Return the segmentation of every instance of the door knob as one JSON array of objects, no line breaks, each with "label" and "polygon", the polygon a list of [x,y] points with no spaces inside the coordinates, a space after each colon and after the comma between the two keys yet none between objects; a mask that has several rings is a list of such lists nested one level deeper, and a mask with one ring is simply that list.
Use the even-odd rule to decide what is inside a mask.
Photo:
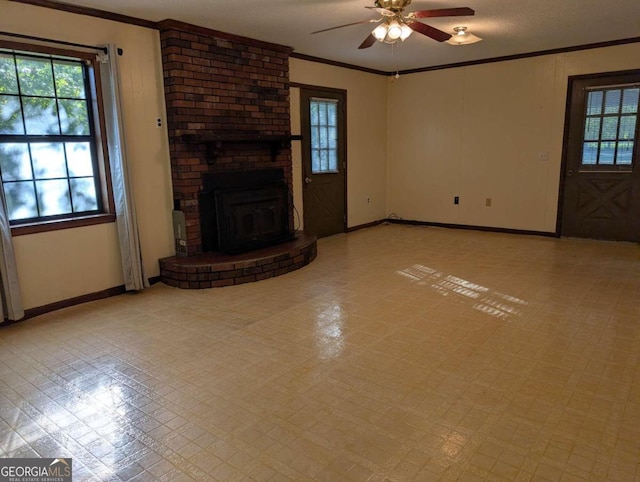
[{"label": "door knob", "polygon": [[312,181],[309,177],[305,177],[304,182],[307,184],[311,183]]},{"label": "door knob", "polygon": [[569,170],[568,172],[568,176],[572,176],[573,174],[573,170]]}]

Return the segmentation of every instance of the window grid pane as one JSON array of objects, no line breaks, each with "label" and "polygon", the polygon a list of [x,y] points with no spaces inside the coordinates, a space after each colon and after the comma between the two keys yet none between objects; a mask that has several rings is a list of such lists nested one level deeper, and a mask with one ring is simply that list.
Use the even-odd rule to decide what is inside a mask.
[{"label": "window grid pane", "polygon": [[585,126],[584,141],[594,141],[599,139],[600,131],[600,124],[601,119],[597,117],[588,117],[585,122]]},{"label": "window grid pane", "polygon": [[55,93],[51,60],[38,58],[24,57],[21,56],[16,58],[19,87],[21,95],[30,96],[54,97]]},{"label": "window grid pane", "polygon": [[21,143],[6,143],[0,145],[0,170],[4,181],[12,181],[29,180],[33,178],[31,163],[31,159],[29,154],[28,145]]},{"label": "window grid pane", "polygon": [[602,109],[603,91],[593,91],[588,93],[587,115],[600,115]]},{"label": "window grid pane", "polygon": [[638,105],[640,90],[640,88],[631,88],[629,89],[625,89],[623,97],[622,108],[622,113],[638,113]]},{"label": "window grid pane", "polygon": [[73,99],[85,99],[84,80],[84,72],[81,65],[76,62],[69,62],[59,61],[54,64],[54,72],[56,95],[58,98]]},{"label": "window grid pane", "polygon": [[634,86],[622,88],[604,88],[588,92],[585,113],[585,122],[583,134],[582,165],[587,166],[616,166],[631,166],[636,134],[640,87]]},{"label": "window grid pane", "polygon": [[9,135],[24,135],[24,128],[22,110],[19,96],[7,95],[0,95],[0,135],[4,134]]},{"label": "window grid pane", "polygon": [[0,78],[3,80],[0,84],[0,93],[17,95],[19,93],[17,79],[16,70],[12,55],[0,53]]},{"label": "window grid pane", "polygon": [[22,97],[23,110],[27,135],[60,135],[60,129],[55,99],[34,97]]},{"label": "window grid pane", "polygon": [[17,220],[34,218],[39,216],[36,199],[34,183],[30,181],[22,181],[18,182],[5,183],[4,188],[7,204],[7,209],[10,220]]},{"label": "window grid pane", "polygon": [[621,91],[617,89],[615,90],[610,90],[606,91],[605,98],[605,103],[604,114],[618,114],[620,109]]},{"label": "window grid pane", "polygon": [[0,175],[7,200],[7,207],[10,221],[37,221],[52,216],[63,217],[79,213],[95,213],[101,210],[95,153],[95,141],[90,120],[89,103],[86,69],[82,61],[39,56],[17,55],[5,51],[0,53]]},{"label": "window grid pane", "polygon": [[312,174],[330,173],[334,173],[338,172],[337,114],[337,100],[327,99],[319,99],[315,98],[310,100],[310,121]]},{"label": "window grid pane", "polygon": [[634,146],[634,142],[619,142],[617,149],[617,164],[622,165],[626,165],[630,166],[632,163],[632,155]]}]

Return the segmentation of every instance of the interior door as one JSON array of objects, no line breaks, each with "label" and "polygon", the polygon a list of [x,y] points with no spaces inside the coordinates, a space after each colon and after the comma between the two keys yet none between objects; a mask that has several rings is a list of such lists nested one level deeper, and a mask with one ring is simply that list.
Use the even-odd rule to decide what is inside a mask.
[{"label": "interior door", "polygon": [[568,134],[564,167],[564,189],[561,224],[561,235],[600,239],[626,241],[640,241],[640,178],[638,138],[639,126],[638,117],[640,85],[640,74],[574,79],[571,86]]},{"label": "interior door", "polygon": [[303,135],[302,148],[303,200],[303,217],[305,230],[320,237],[328,236],[346,231],[346,175],[345,92],[302,88],[301,93],[301,126]]}]

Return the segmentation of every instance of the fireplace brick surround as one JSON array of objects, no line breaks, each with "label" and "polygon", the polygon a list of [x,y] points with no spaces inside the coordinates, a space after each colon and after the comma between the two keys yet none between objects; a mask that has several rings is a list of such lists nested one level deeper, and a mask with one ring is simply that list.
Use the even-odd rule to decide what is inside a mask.
[{"label": "fireplace brick surround", "polygon": [[[292,163],[290,138],[289,59],[291,48],[245,38],[171,20],[159,22],[174,201],[174,209],[184,212],[185,222],[187,260],[193,256],[211,257],[211,253],[203,253],[203,248],[198,195],[203,189],[203,174],[249,171],[278,168],[283,170],[285,183],[292,192]],[[179,272],[180,261],[175,257],[160,260],[161,272]],[[290,233],[294,228],[292,201],[289,198],[288,220]],[[167,278],[161,274],[161,278],[173,285],[185,286]],[[315,241],[312,241],[314,256],[304,257],[309,263],[315,256]]]}]

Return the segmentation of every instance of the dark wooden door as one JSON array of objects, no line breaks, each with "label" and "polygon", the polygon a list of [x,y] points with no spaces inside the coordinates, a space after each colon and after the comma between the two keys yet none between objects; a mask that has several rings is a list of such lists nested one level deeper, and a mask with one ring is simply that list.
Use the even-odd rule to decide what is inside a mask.
[{"label": "dark wooden door", "polygon": [[599,239],[625,241],[640,241],[640,176],[638,138],[639,127],[638,114],[640,74],[626,74],[572,79],[570,86],[570,102],[563,178],[564,182],[564,192],[562,206],[561,235]]},{"label": "dark wooden door", "polygon": [[303,88],[301,92],[301,125],[303,136],[302,148],[303,202],[303,215],[305,231],[324,237],[346,231],[346,177],[345,96],[343,92],[319,90]]}]

